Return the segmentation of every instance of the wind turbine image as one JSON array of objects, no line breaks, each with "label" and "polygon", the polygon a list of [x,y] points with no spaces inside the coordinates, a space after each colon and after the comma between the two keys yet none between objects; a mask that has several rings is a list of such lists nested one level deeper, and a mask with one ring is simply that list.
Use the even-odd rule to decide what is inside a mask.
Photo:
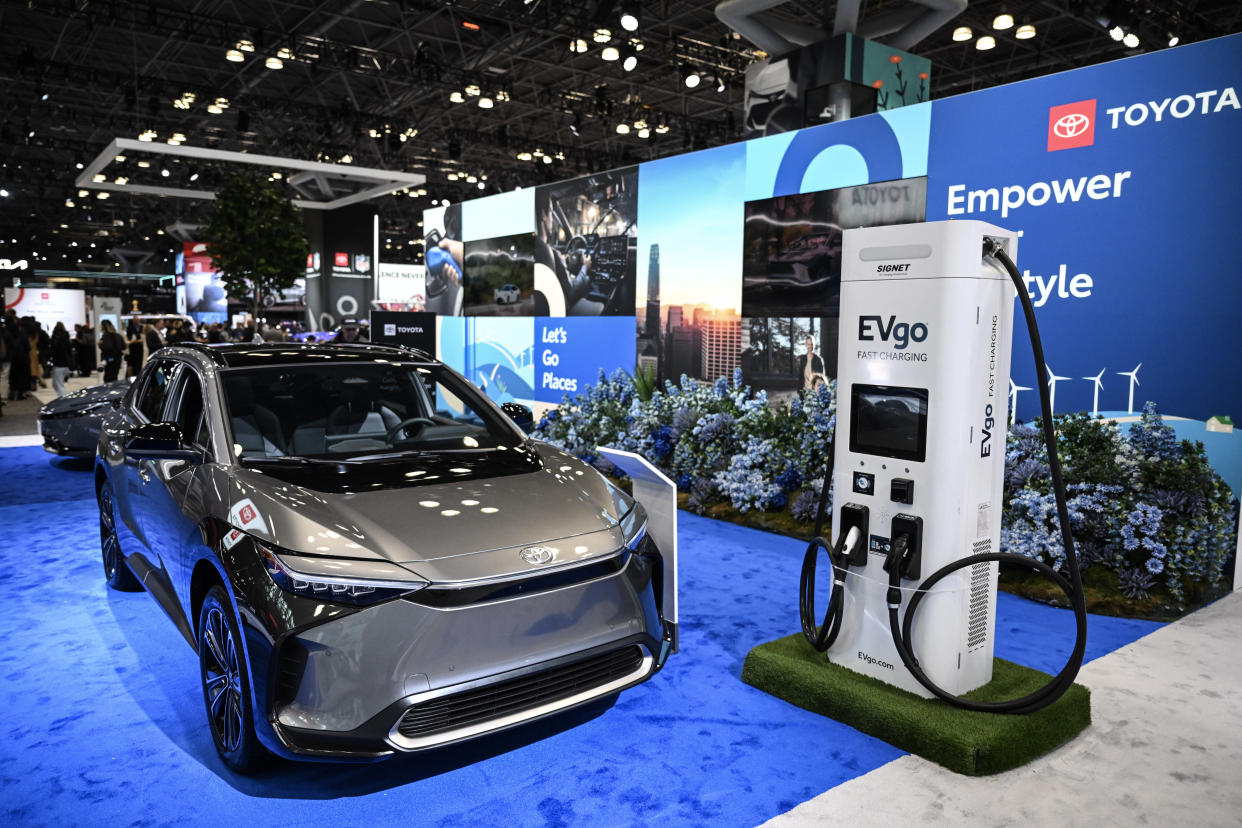
[{"label": "wind turbine image", "polygon": [[1118,375],[1125,376],[1130,378],[1129,396],[1127,413],[1134,413],[1134,387],[1140,384],[1137,378],[1137,374],[1141,366],[1141,361],[1131,372],[1117,372]]},{"label": "wind turbine image", "polygon": [[1049,395],[1050,411],[1055,416],[1055,391],[1057,382],[1071,379],[1068,377],[1055,375],[1049,365],[1045,364],[1049,379],[1048,383],[1050,391]]},{"label": "wind turbine image", "polygon": [[1028,387],[1018,386],[1013,382],[1012,378],[1009,379],[1010,393],[1010,413],[1009,424],[1012,425],[1016,422],[1016,402],[1018,392],[1024,390],[1032,390]]},{"label": "wind turbine image", "polygon": [[1100,373],[1094,377],[1085,377],[1081,379],[1092,380],[1095,385],[1093,399],[1093,409],[1091,415],[1093,418],[1098,416],[1098,403],[1099,393],[1102,387],[1102,377],[1106,369],[1102,369]]}]

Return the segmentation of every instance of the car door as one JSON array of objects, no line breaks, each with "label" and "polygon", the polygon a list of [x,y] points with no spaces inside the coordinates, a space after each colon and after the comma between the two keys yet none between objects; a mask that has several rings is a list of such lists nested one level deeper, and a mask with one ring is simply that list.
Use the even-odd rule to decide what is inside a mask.
[{"label": "car door", "polygon": [[[155,461],[144,459],[136,459],[126,455],[124,466],[124,488],[131,519],[130,529],[142,544],[136,550],[127,550],[129,555],[140,555],[148,567],[155,568],[157,560],[150,537],[151,487],[156,480]],[[127,414],[128,426],[130,430],[142,424],[162,421],[177,374],[182,364],[172,359],[163,358],[150,361],[144,369],[141,377],[143,384],[133,399],[133,404]]]},{"label": "car door", "polygon": [[178,373],[163,415],[164,420],[178,425],[186,442],[201,452],[204,463],[195,463],[183,460],[158,460],[151,464],[152,481],[145,487],[143,520],[152,554],[151,562],[159,580],[169,591],[169,599],[165,609],[188,636],[193,627],[184,614],[190,567],[196,558],[194,551],[201,542],[198,524],[203,512],[204,493],[203,486],[207,476],[203,465],[212,461],[211,431],[205,415],[203,382],[192,365],[184,363]]}]

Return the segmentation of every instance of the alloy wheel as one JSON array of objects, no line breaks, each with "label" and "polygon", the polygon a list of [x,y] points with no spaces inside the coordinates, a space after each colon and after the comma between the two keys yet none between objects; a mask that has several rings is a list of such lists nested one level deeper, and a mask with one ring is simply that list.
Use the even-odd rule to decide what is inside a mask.
[{"label": "alloy wheel", "polygon": [[239,750],[243,735],[243,716],[242,677],[235,638],[219,606],[211,606],[208,611],[202,642],[205,662],[203,680],[212,727],[223,750],[229,754]]},{"label": "alloy wheel", "polygon": [[110,581],[115,579],[120,560],[120,548],[116,532],[113,499],[110,488],[105,485],[100,494],[100,531],[102,558],[106,576]]}]

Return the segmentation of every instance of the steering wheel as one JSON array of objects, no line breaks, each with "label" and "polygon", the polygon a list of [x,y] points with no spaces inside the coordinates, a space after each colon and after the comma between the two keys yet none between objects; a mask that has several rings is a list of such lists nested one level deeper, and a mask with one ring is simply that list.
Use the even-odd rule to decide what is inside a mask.
[{"label": "steering wheel", "polygon": [[571,274],[571,278],[576,276],[581,269],[583,261],[582,254],[586,252],[594,258],[598,245],[598,240],[592,247],[584,235],[575,235],[567,242],[565,250],[565,259],[567,267]]},{"label": "steering wheel", "polygon": [[405,419],[387,431],[384,438],[386,443],[392,443],[395,436],[400,432],[410,426],[416,424],[422,424],[424,427],[429,426],[434,426],[435,422],[428,418],[419,416]]}]

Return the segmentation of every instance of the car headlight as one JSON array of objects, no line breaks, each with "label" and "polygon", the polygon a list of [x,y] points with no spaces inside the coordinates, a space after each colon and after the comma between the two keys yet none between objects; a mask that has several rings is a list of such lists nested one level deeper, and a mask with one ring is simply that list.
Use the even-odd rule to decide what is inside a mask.
[{"label": "car headlight", "polygon": [[[255,545],[271,578],[281,589],[299,596],[321,600],[362,605],[369,605],[414,592],[427,586],[428,582],[392,563],[304,557],[255,540]],[[358,574],[346,574],[352,567]]]}]

